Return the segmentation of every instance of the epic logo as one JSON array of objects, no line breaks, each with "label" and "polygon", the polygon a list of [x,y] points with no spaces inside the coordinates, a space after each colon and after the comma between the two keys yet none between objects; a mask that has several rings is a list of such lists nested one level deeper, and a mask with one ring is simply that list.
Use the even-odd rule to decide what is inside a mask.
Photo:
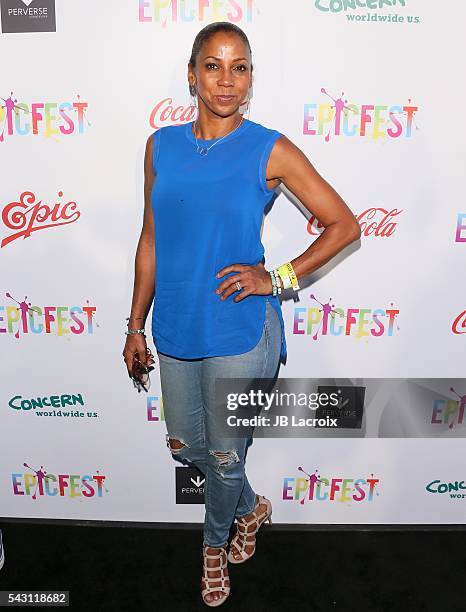
[{"label": "epic logo", "polygon": [[[76,222],[80,216],[76,202],[70,201],[65,203],[57,202],[52,205],[45,204],[40,200],[36,201],[36,197],[33,192],[25,191],[20,196],[19,201],[14,201],[6,205],[2,212],[2,221],[5,227],[13,231],[10,235],[3,239],[0,246],[2,248],[11,242],[21,237],[26,238],[31,236],[32,232],[39,230]],[[63,192],[59,190],[58,195],[61,199]]]}]

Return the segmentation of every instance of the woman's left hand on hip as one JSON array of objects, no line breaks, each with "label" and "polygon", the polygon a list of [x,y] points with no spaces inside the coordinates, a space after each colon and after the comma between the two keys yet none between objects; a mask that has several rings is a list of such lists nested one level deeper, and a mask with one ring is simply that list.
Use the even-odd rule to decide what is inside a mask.
[{"label": "woman's left hand on hip", "polygon": [[[219,284],[215,292],[219,295],[221,300],[224,300],[232,294],[236,292],[237,294],[232,301],[238,302],[250,295],[268,295],[272,294],[272,281],[269,273],[265,268],[262,262],[254,265],[233,264],[222,269],[217,273],[216,277],[220,278],[229,273],[236,272],[237,274],[230,276]],[[237,287],[236,282],[239,282],[241,289]]]}]

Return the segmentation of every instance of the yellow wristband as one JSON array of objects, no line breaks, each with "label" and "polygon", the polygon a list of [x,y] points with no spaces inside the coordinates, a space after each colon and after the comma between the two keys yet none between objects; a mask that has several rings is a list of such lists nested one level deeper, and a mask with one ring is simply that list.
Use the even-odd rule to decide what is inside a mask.
[{"label": "yellow wristband", "polygon": [[291,286],[295,291],[299,289],[299,286],[297,277],[291,262],[287,262],[278,268],[278,273],[282,279],[287,278],[287,288]]},{"label": "yellow wristband", "polygon": [[286,289],[291,288],[292,284],[286,265],[285,264],[280,266],[276,269],[277,273],[281,279],[283,284],[283,288]]}]

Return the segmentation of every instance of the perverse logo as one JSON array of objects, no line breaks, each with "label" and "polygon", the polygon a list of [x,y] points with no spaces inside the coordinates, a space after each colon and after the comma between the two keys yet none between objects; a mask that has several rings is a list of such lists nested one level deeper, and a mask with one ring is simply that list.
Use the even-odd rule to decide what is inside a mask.
[{"label": "perverse logo", "polygon": [[0,0],[1,8],[2,33],[8,33],[50,32],[56,32],[55,0]]}]

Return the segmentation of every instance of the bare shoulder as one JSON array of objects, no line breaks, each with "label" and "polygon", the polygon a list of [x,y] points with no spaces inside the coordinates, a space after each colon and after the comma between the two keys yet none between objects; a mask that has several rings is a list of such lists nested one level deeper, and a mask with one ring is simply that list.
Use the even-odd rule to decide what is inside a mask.
[{"label": "bare shoulder", "polygon": [[148,136],[145,147],[144,166],[145,174],[147,178],[152,178],[154,174],[153,161],[153,138],[154,134],[153,133]]},{"label": "bare shoulder", "polygon": [[302,150],[285,135],[281,135],[275,142],[270,155],[267,167],[267,176],[271,179],[283,179],[289,173],[290,169],[299,166],[312,166],[309,160]]},{"label": "bare shoulder", "polygon": [[145,149],[146,155],[152,154],[153,150],[153,145],[154,133],[151,133],[148,137],[146,142],[146,146]]},{"label": "bare shoulder", "polygon": [[277,139],[272,150],[270,157],[272,164],[276,163],[281,164],[291,161],[304,160],[309,161],[303,151],[285,135],[283,135]]}]

